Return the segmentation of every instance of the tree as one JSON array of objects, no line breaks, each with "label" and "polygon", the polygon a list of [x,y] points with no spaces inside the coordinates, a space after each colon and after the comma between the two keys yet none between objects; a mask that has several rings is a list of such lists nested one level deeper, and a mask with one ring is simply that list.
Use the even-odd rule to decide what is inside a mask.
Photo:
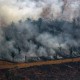
[{"label": "tree", "polygon": [[11,55],[13,59],[13,63],[14,62],[14,58],[15,56],[14,52],[11,52]]}]

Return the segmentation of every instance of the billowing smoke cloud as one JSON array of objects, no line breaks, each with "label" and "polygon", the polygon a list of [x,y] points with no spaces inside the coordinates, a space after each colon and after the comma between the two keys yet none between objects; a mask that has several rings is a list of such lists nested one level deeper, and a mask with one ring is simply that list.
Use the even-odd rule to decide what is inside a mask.
[{"label": "billowing smoke cloud", "polygon": [[[80,34],[79,36],[80,28],[80,17],[79,12],[80,14],[79,5],[79,1],[74,0],[74,2],[71,0],[0,0],[0,24],[1,22],[0,29],[0,59],[12,61],[19,62],[25,62],[29,60],[38,60],[49,59],[64,58],[75,57],[80,56]],[[4,27],[1,26],[5,25],[4,26]],[[9,25],[6,25],[7,24]]]},{"label": "billowing smoke cloud", "polygon": [[0,32],[0,59],[12,61],[19,62],[24,62],[30,60],[36,60],[34,61],[38,60],[53,59],[59,58],[57,59],[64,58],[75,57],[80,56],[80,34],[79,36],[80,28],[80,23],[77,21],[76,23],[76,20],[80,20],[79,19],[73,20],[72,24],[71,22],[63,21],[49,21],[51,20],[46,21],[42,19],[36,20],[38,21],[27,19],[29,20],[22,21],[24,22],[20,21],[18,22],[20,23],[15,24],[13,23],[10,25],[6,27],[5,25],[5,27],[1,27]]},{"label": "billowing smoke cloud", "polygon": [[80,2],[77,0],[72,1],[74,0],[0,0],[0,21],[7,23],[9,23],[13,21],[14,22],[16,22],[21,19],[24,20],[27,18],[35,19],[36,20],[41,17],[44,18],[52,19],[53,20],[57,18],[58,19],[72,20],[73,17],[78,16],[79,13],[78,12],[79,4]]},{"label": "billowing smoke cloud", "polygon": [[29,0],[13,0],[15,1],[11,0],[5,0],[7,1],[3,0],[1,1],[0,2],[0,18],[3,20],[7,21],[7,23],[9,23],[13,21],[15,22],[21,19],[23,19],[23,20],[27,18],[37,19],[42,11],[42,7],[41,4],[43,3],[40,3],[40,7],[37,7],[37,3],[33,1]]}]

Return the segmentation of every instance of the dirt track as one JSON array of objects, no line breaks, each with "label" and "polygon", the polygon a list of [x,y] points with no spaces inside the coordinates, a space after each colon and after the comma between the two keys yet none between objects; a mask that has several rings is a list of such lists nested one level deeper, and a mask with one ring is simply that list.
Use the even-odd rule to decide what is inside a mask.
[{"label": "dirt track", "polygon": [[57,60],[45,61],[41,61],[29,63],[13,63],[5,61],[0,61],[0,69],[11,68],[15,68],[15,67],[19,68],[23,68],[37,66],[45,65],[58,64],[64,63],[75,62],[80,62],[80,57],[78,58],[73,58],[69,59]]}]

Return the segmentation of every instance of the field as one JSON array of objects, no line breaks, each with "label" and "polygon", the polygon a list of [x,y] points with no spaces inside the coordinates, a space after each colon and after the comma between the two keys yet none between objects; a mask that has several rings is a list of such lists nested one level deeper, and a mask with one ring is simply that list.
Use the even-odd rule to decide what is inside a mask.
[{"label": "field", "polygon": [[80,58],[73,58],[71,59],[56,60],[46,61],[35,62],[27,63],[15,63],[4,61],[0,61],[0,80],[80,80]]},{"label": "field", "polygon": [[78,62],[73,62],[75,63],[57,64],[53,65],[49,64],[51,65],[37,66],[31,67],[19,69],[20,68],[6,69],[1,69],[0,72],[0,80],[80,80],[80,63]]}]

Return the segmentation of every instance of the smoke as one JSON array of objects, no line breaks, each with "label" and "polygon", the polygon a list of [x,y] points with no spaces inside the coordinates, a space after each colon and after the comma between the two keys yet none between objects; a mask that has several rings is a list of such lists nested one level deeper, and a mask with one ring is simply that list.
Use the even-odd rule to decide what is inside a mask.
[{"label": "smoke", "polygon": [[33,60],[43,60],[44,58],[51,59],[55,59],[56,57],[59,58],[67,58],[71,57],[70,55],[72,54],[72,57],[75,57],[80,56],[80,34],[79,36],[80,28],[80,24],[75,23],[75,20],[72,21],[74,22],[60,21],[56,20],[50,21],[51,20],[46,21],[40,18],[39,20],[34,20],[28,19],[22,22],[23,21],[19,21],[19,22],[15,24],[16,23],[13,23],[6,27],[5,25],[5,27],[1,27],[0,32],[0,59],[12,61],[17,62],[25,62],[32,59]]},{"label": "smoke", "polygon": [[76,15],[77,17],[79,13],[78,12],[79,4],[80,2],[75,0],[73,3],[73,0],[66,0],[66,2],[63,0],[37,0],[39,1],[35,0],[13,0],[15,1],[11,0],[0,0],[0,22],[3,22],[9,24],[13,21],[14,22],[18,22],[20,20],[25,20],[26,18],[30,18],[34,20],[36,20],[40,18],[40,17],[46,19],[44,18],[53,20],[56,19],[62,19],[70,21],[69,20],[71,21],[73,17],[74,18]]},{"label": "smoke", "polygon": [[[1,1],[0,2],[0,18],[3,20],[5,20],[5,22],[10,23],[13,21],[14,22],[16,22],[21,19],[24,20],[27,18],[37,19],[39,16],[42,10],[42,7],[36,7],[37,3],[33,1],[29,0],[22,0],[24,1],[18,0],[13,0],[15,1],[11,0],[5,0],[7,1],[3,0]],[[40,2],[40,4],[41,4],[41,3]]]},{"label": "smoke", "polygon": [[[80,28],[80,17],[79,12],[80,14],[79,6],[79,2],[75,0],[74,1],[70,0],[66,2],[63,0],[25,0],[13,0],[15,1],[9,0],[0,0],[0,24],[1,22],[0,29],[0,59],[5,60],[7,60],[15,62],[25,62],[29,60],[42,60],[47,58],[48,59],[54,59],[59,58],[57,59],[64,58],[75,57],[80,56],[80,34],[79,36]],[[4,27],[1,26],[5,25],[4,26]]]}]

